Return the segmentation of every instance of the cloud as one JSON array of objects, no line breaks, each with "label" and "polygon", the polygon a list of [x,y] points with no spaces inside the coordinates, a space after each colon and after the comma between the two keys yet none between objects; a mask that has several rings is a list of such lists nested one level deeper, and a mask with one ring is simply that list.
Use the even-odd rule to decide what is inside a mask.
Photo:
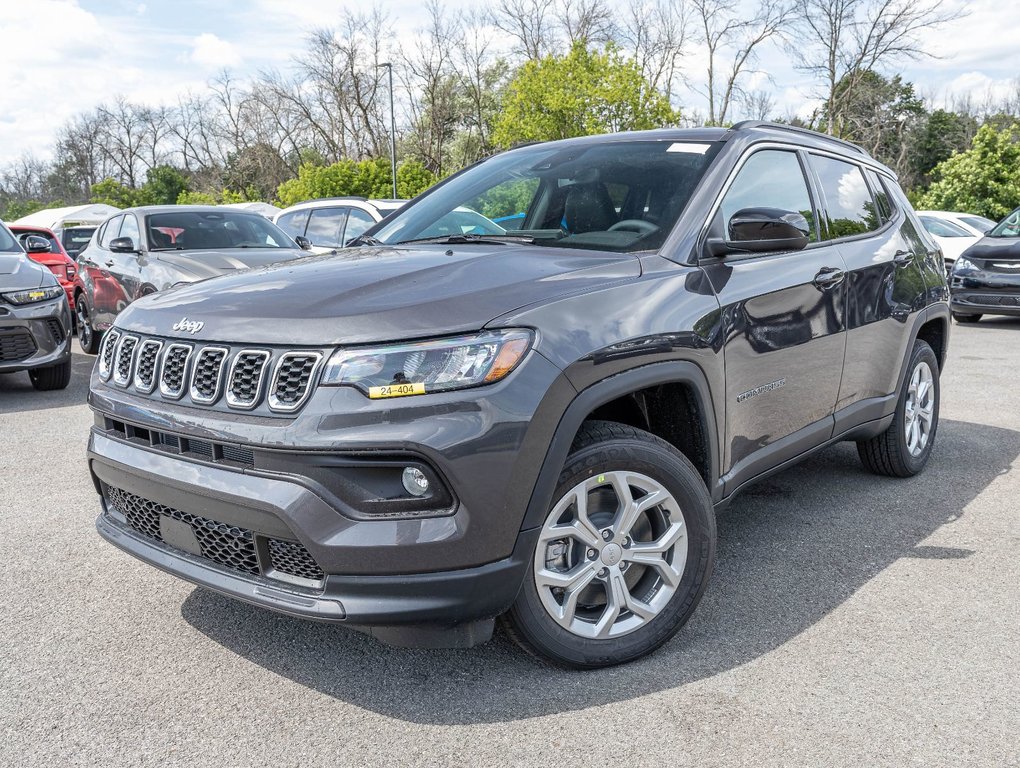
[{"label": "cloud", "polygon": [[219,69],[237,67],[242,63],[242,56],[235,46],[212,33],[203,33],[193,39],[190,60],[208,69]]}]

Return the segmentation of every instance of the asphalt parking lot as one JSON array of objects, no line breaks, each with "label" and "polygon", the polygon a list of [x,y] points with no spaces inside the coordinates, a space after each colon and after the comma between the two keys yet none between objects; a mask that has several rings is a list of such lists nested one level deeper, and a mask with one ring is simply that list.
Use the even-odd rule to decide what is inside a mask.
[{"label": "asphalt parking lot", "polygon": [[954,325],[949,367],[943,378],[942,420],[931,464],[922,476],[904,482],[865,475],[852,445],[838,445],[754,488],[719,516],[719,556],[713,581],[695,617],[666,648],[638,663],[601,672],[556,671],[524,656],[504,636],[468,652],[391,650],[360,634],[282,617],[230,601],[147,567],[103,542],[93,530],[98,504],[83,459],[91,415],[84,403],[91,358],[78,354],[71,387],[62,392],[35,393],[26,374],[0,376],[0,569],[4,592],[0,642],[0,764],[27,766],[102,765],[533,765],[1020,766],[1020,479],[1020,320],[992,319],[973,327]]}]

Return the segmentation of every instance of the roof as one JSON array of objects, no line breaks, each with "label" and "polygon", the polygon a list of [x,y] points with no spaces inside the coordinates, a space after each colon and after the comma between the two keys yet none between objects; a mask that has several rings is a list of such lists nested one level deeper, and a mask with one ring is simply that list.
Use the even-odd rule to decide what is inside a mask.
[{"label": "roof", "polygon": [[52,229],[60,227],[65,221],[86,221],[100,223],[121,209],[108,205],[95,203],[91,204],[46,209],[30,214],[10,223],[19,225],[34,226],[40,226]]}]

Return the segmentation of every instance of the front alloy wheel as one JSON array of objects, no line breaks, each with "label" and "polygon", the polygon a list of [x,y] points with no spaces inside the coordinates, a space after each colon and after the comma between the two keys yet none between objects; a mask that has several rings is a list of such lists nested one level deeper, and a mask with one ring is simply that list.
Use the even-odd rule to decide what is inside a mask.
[{"label": "front alloy wheel", "polygon": [[910,377],[904,411],[904,426],[906,445],[911,456],[918,457],[925,449],[931,436],[934,419],[935,401],[935,389],[933,373],[927,361],[921,359],[913,369]]},{"label": "front alloy wheel", "polygon": [[88,354],[97,354],[99,347],[101,338],[101,334],[95,331],[92,326],[90,317],[89,308],[84,294],[80,292],[76,299],[76,305],[75,309],[78,322],[78,333],[79,343],[83,351]]},{"label": "front alloy wheel", "polygon": [[604,667],[633,660],[654,650],[673,636],[693,612],[706,585],[714,561],[715,539],[714,511],[703,480],[685,456],[668,443],[644,431],[611,422],[589,421],[583,426],[564,465],[550,511],[543,522],[522,589],[504,622],[511,636],[527,650],[557,664],[578,668]]}]

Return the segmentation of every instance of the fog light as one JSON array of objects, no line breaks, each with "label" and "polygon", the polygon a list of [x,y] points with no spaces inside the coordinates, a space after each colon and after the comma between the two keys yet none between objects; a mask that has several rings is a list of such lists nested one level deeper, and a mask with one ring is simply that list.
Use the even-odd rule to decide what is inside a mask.
[{"label": "fog light", "polygon": [[403,470],[402,477],[402,484],[406,491],[411,495],[417,497],[421,497],[427,494],[429,490],[429,480],[420,469],[413,467],[407,467]]}]

